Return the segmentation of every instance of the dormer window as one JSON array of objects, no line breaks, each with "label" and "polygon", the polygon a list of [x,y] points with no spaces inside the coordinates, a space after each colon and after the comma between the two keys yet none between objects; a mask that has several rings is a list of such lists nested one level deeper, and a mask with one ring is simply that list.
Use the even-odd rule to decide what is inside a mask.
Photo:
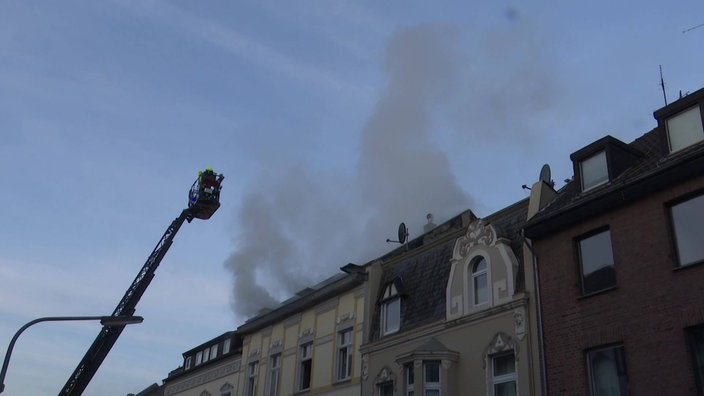
[{"label": "dormer window", "polygon": [[398,331],[400,327],[400,299],[398,291],[394,283],[388,284],[383,293],[381,304],[381,313],[380,317],[381,327],[381,336],[386,335]]},{"label": "dormer window", "polygon": [[671,117],[666,120],[668,141],[669,143],[670,152],[674,152],[682,149],[704,140],[704,129],[702,125],[702,117],[699,105],[695,106],[686,110]]},{"label": "dormer window", "polygon": [[601,151],[596,154],[580,162],[580,168],[582,184],[582,192],[605,183],[609,181],[606,153],[605,151]]}]

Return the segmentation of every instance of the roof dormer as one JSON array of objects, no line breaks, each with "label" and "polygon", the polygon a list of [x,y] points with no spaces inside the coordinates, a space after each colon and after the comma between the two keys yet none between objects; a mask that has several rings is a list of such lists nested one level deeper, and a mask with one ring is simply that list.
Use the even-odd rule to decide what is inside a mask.
[{"label": "roof dormer", "polygon": [[669,105],[662,108],[653,113],[658,122],[658,125],[664,136],[664,140],[667,142],[668,152],[673,153],[681,150],[700,142],[704,141],[704,125],[702,108],[704,110],[704,88],[685,96]]},{"label": "roof dormer", "polygon": [[574,174],[575,179],[583,192],[608,183],[616,178],[638,160],[642,156],[641,153],[619,140],[608,135],[573,153],[570,157],[573,162]]}]

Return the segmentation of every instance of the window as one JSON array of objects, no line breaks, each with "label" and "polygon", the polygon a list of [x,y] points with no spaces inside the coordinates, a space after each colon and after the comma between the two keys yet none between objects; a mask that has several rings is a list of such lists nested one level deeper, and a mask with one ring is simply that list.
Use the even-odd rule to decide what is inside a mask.
[{"label": "window", "polygon": [[704,224],[704,194],[671,207],[671,215],[679,264],[682,266],[704,261],[704,232],[701,231],[701,225]]},{"label": "window", "polygon": [[211,346],[210,351],[210,359],[212,359],[216,358],[218,350],[218,344]]},{"label": "window", "polygon": [[310,388],[312,371],[312,343],[308,343],[299,347],[299,353],[300,365],[299,367],[298,390],[305,390]]},{"label": "window", "polygon": [[423,364],[424,370],[424,396],[440,396],[440,362],[426,362]]},{"label": "window", "polygon": [[185,369],[187,370],[191,368],[192,364],[192,356],[188,356],[185,361]]},{"label": "window", "polygon": [[258,362],[254,361],[256,362],[249,363],[247,372],[248,376],[247,377],[247,383],[246,396],[256,396],[256,386],[258,370]]},{"label": "window", "polygon": [[406,391],[405,395],[408,396],[414,396],[414,365],[413,363],[409,363],[404,366],[406,385]]},{"label": "window", "polygon": [[609,181],[606,154],[604,150],[580,162],[580,166],[582,185],[582,190],[585,191]]},{"label": "window", "polygon": [[381,335],[393,333],[399,330],[400,324],[400,299],[396,287],[392,282],[385,288],[381,306]]},{"label": "window", "polygon": [[517,396],[516,381],[515,357],[513,353],[496,356],[492,358],[492,376],[493,396]]},{"label": "window", "polygon": [[387,382],[377,385],[377,394],[380,396],[393,396],[393,382]]},{"label": "window", "polygon": [[473,301],[474,305],[478,305],[486,303],[488,300],[488,282],[487,261],[481,256],[474,264],[472,267],[472,273]]},{"label": "window", "polygon": [[667,119],[667,132],[670,148],[670,153],[687,147],[700,141],[704,140],[704,130],[702,126],[702,118],[699,106],[695,106]]},{"label": "window", "polygon": [[581,286],[583,295],[589,294],[610,288],[616,286],[616,276],[611,243],[610,232],[611,231],[607,230],[582,239],[578,241],[579,258],[581,270]]},{"label": "window", "polygon": [[587,355],[590,387],[590,395],[611,395],[616,396],[628,394],[628,380],[626,370],[624,351],[623,346],[613,346],[589,351]]},{"label": "window", "polygon": [[278,384],[281,360],[281,354],[271,355],[269,361],[269,396],[276,396],[278,393]]},{"label": "window", "polygon": [[210,348],[206,348],[203,352],[203,361],[204,363],[208,361],[210,356]]},{"label": "window", "polygon": [[338,333],[337,364],[336,380],[340,381],[348,379],[351,377],[352,361],[352,329],[350,328]]},{"label": "window", "polygon": [[230,352],[231,343],[231,339],[225,339],[223,343],[223,354],[228,354],[226,353]]},{"label": "window", "polygon": [[692,353],[692,357],[695,375],[697,382],[698,395],[704,395],[704,325],[700,325],[687,330],[690,347]]},{"label": "window", "polygon": [[203,357],[202,350],[201,352],[197,352],[195,361],[195,365],[198,365],[202,363],[203,361]]},{"label": "window", "polygon": [[232,396],[232,390],[235,388],[229,383],[225,383],[220,389],[220,396]]}]

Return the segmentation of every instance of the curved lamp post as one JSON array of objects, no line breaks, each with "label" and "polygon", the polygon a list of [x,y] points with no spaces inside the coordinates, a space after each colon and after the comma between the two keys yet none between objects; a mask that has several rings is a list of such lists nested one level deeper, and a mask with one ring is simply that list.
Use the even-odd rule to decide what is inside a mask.
[{"label": "curved lamp post", "polygon": [[29,327],[39,322],[54,321],[100,321],[101,325],[106,326],[121,326],[131,324],[143,323],[143,317],[139,316],[65,316],[63,317],[44,317],[33,320],[29,322],[20,328],[13,337],[8,347],[0,373],[0,394],[4,391],[5,386],[4,381],[8,367],[9,361],[15,344],[21,333]]}]

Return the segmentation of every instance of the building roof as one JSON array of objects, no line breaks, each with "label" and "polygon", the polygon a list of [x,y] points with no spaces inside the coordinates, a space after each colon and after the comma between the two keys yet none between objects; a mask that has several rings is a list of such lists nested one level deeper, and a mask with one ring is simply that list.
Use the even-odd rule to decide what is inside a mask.
[{"label": "building roof", "polygon": [[[400,333],[410,330],[445,317],[446,289],[451,267],[451,260],[457,239],[465,233],[469,224],[477,219],[471,211],[465,211],[442,225],[410,242],[408,252],[397,250],[381,258],[383,274],[381,278],[379,295],[383,295],[382,291],[389,283],[394,282],[402,298]],[[523,284],[522,265],[522,252],[520,236],[520,230],[527,216],[528,199],[524,199],[483,219],[487,223],[494,226],[499,236],[509,238],[511,242],[511,247],[521,264],[520,274],[517,283]],[[374,341],[380,339],[379,317],[380,305],[378,301],[370,330],[370,340]],[[443,230],[440,235],[437,230]]]},{"label": "building roof", "polygon": [[261,313],[249,319],[237,329],[238,333],[243,334],[250,333],[279,322],[289,317],[312,307],[362,284],[366,279],[367,275],[363,267],[350,263],[340,268],[343,272],[330,277],[311,287],[308,287],[300,291],[294,296],[286,300],[276,307]]},{"label": "building roof", "polygon": [[[598,187],[582,192],[577,174],[559,191],[552,201],[538,212],[525,226],[525,236],[532,238],[539,238],[602,213],[615,209],[654,192],[704,173],[704,141],[673,153],[669,152],[665,119],[686,108],[698,104],[704,110],[704,88],[654,112],[654,116],[659,125],[627,145],[629,154],[622,152],[614,158],[628,164],[623,170],[612,176],[608,182]],[[596,144],[612,142],[624,144],[616,139],[607,136],[573,154],[575,175],[579,168],[574,156]],[[630,158],[624,160],[625,155]]]}]

